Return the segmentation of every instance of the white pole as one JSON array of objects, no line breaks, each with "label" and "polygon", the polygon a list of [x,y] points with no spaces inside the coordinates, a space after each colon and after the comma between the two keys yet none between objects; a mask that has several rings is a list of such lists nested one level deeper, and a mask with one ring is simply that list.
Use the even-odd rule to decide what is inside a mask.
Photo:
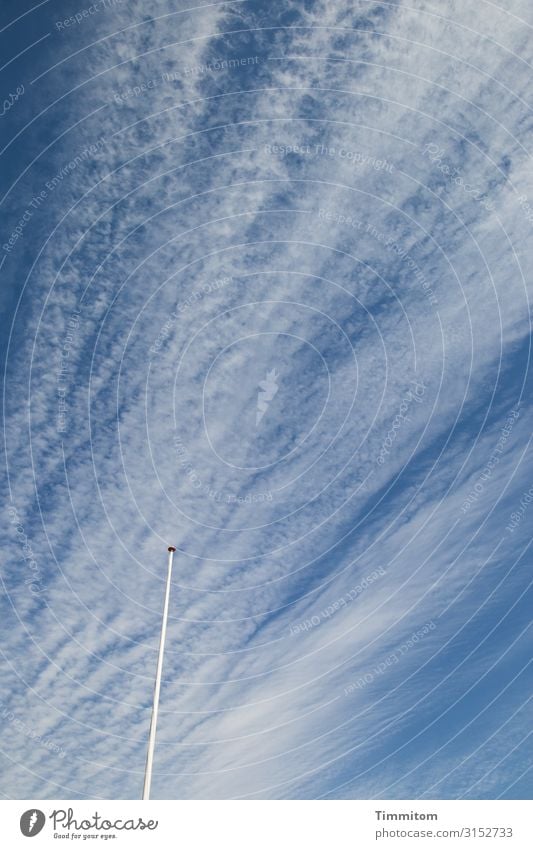
[{"label": "white pole", "polygon": [[161,680],[168,614],[170,594],[173,560],[173,556],[176,549],[172,546],[168,546],[168,568],[162,625],[156,674],[151,722],[150,729],[144,782],[143,793],[143,800],[148,800],[150,796],[151,779],[155,744]]}]

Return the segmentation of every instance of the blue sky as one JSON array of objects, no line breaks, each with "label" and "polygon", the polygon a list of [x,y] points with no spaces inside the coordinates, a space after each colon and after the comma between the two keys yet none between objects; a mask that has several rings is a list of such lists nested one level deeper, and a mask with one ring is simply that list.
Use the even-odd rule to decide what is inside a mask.
[{"label": "blue sky", "polygon": [[317,2],[181,4],[167,2],[10,2],[0,12],[3,53],[1,300],[5,469],[1,617],[0,791],[4,798],[138,798],[141,792],[164,588],[167,544],[177,546],[152,792],[153,798],[519,798],[531,797],[531,521],[533,517],[529,273],[533,244],[532,10],[527,3]]}]

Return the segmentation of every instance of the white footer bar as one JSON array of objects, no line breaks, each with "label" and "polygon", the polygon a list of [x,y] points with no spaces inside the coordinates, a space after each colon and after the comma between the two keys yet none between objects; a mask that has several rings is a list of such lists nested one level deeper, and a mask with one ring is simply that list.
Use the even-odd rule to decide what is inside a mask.
[{"label": "white footer bar", "polygon": [[[413,800],[367,801],[101,801],[26,801],[0,801],[0,821],[3,847],[31,846],[39,847],[69,844],[127,847],[179,847],[201,849],[222,846],[234,849],[273,849],[344,847],[356,849],[402,847],[425,849],[441,847],[504,847],[508,849],[529,849],[533,848],[532,806],[530,801],[419,801]],[[28,837],[36,837],[36,844],[28,844]]]}]

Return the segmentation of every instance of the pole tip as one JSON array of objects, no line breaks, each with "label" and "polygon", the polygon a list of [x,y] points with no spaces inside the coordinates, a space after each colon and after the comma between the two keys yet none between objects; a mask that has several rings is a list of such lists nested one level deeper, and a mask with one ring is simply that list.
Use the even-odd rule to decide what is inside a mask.
[{"label": "pole tip", "polygon": [[175,552],[176,550],[177,549],[173,546],[169,546],[168,549],[169,552]]}]

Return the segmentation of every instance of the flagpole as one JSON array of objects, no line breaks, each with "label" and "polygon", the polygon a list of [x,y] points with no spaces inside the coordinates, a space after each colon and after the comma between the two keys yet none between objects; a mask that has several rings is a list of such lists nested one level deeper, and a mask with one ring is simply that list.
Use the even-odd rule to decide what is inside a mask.
[{"label": "flagpole", "polygon": [[173,562],[173,556],[176,549],[172,546],[168,546],[168,569],[164,604],[162,625],[155,682],[153,704],[148,745],[145,773],[143,792],[143,800],[148,800],[150,797],[150,792],[155,744],[158,712],[165,641],[168,616],[171,582]]}]

